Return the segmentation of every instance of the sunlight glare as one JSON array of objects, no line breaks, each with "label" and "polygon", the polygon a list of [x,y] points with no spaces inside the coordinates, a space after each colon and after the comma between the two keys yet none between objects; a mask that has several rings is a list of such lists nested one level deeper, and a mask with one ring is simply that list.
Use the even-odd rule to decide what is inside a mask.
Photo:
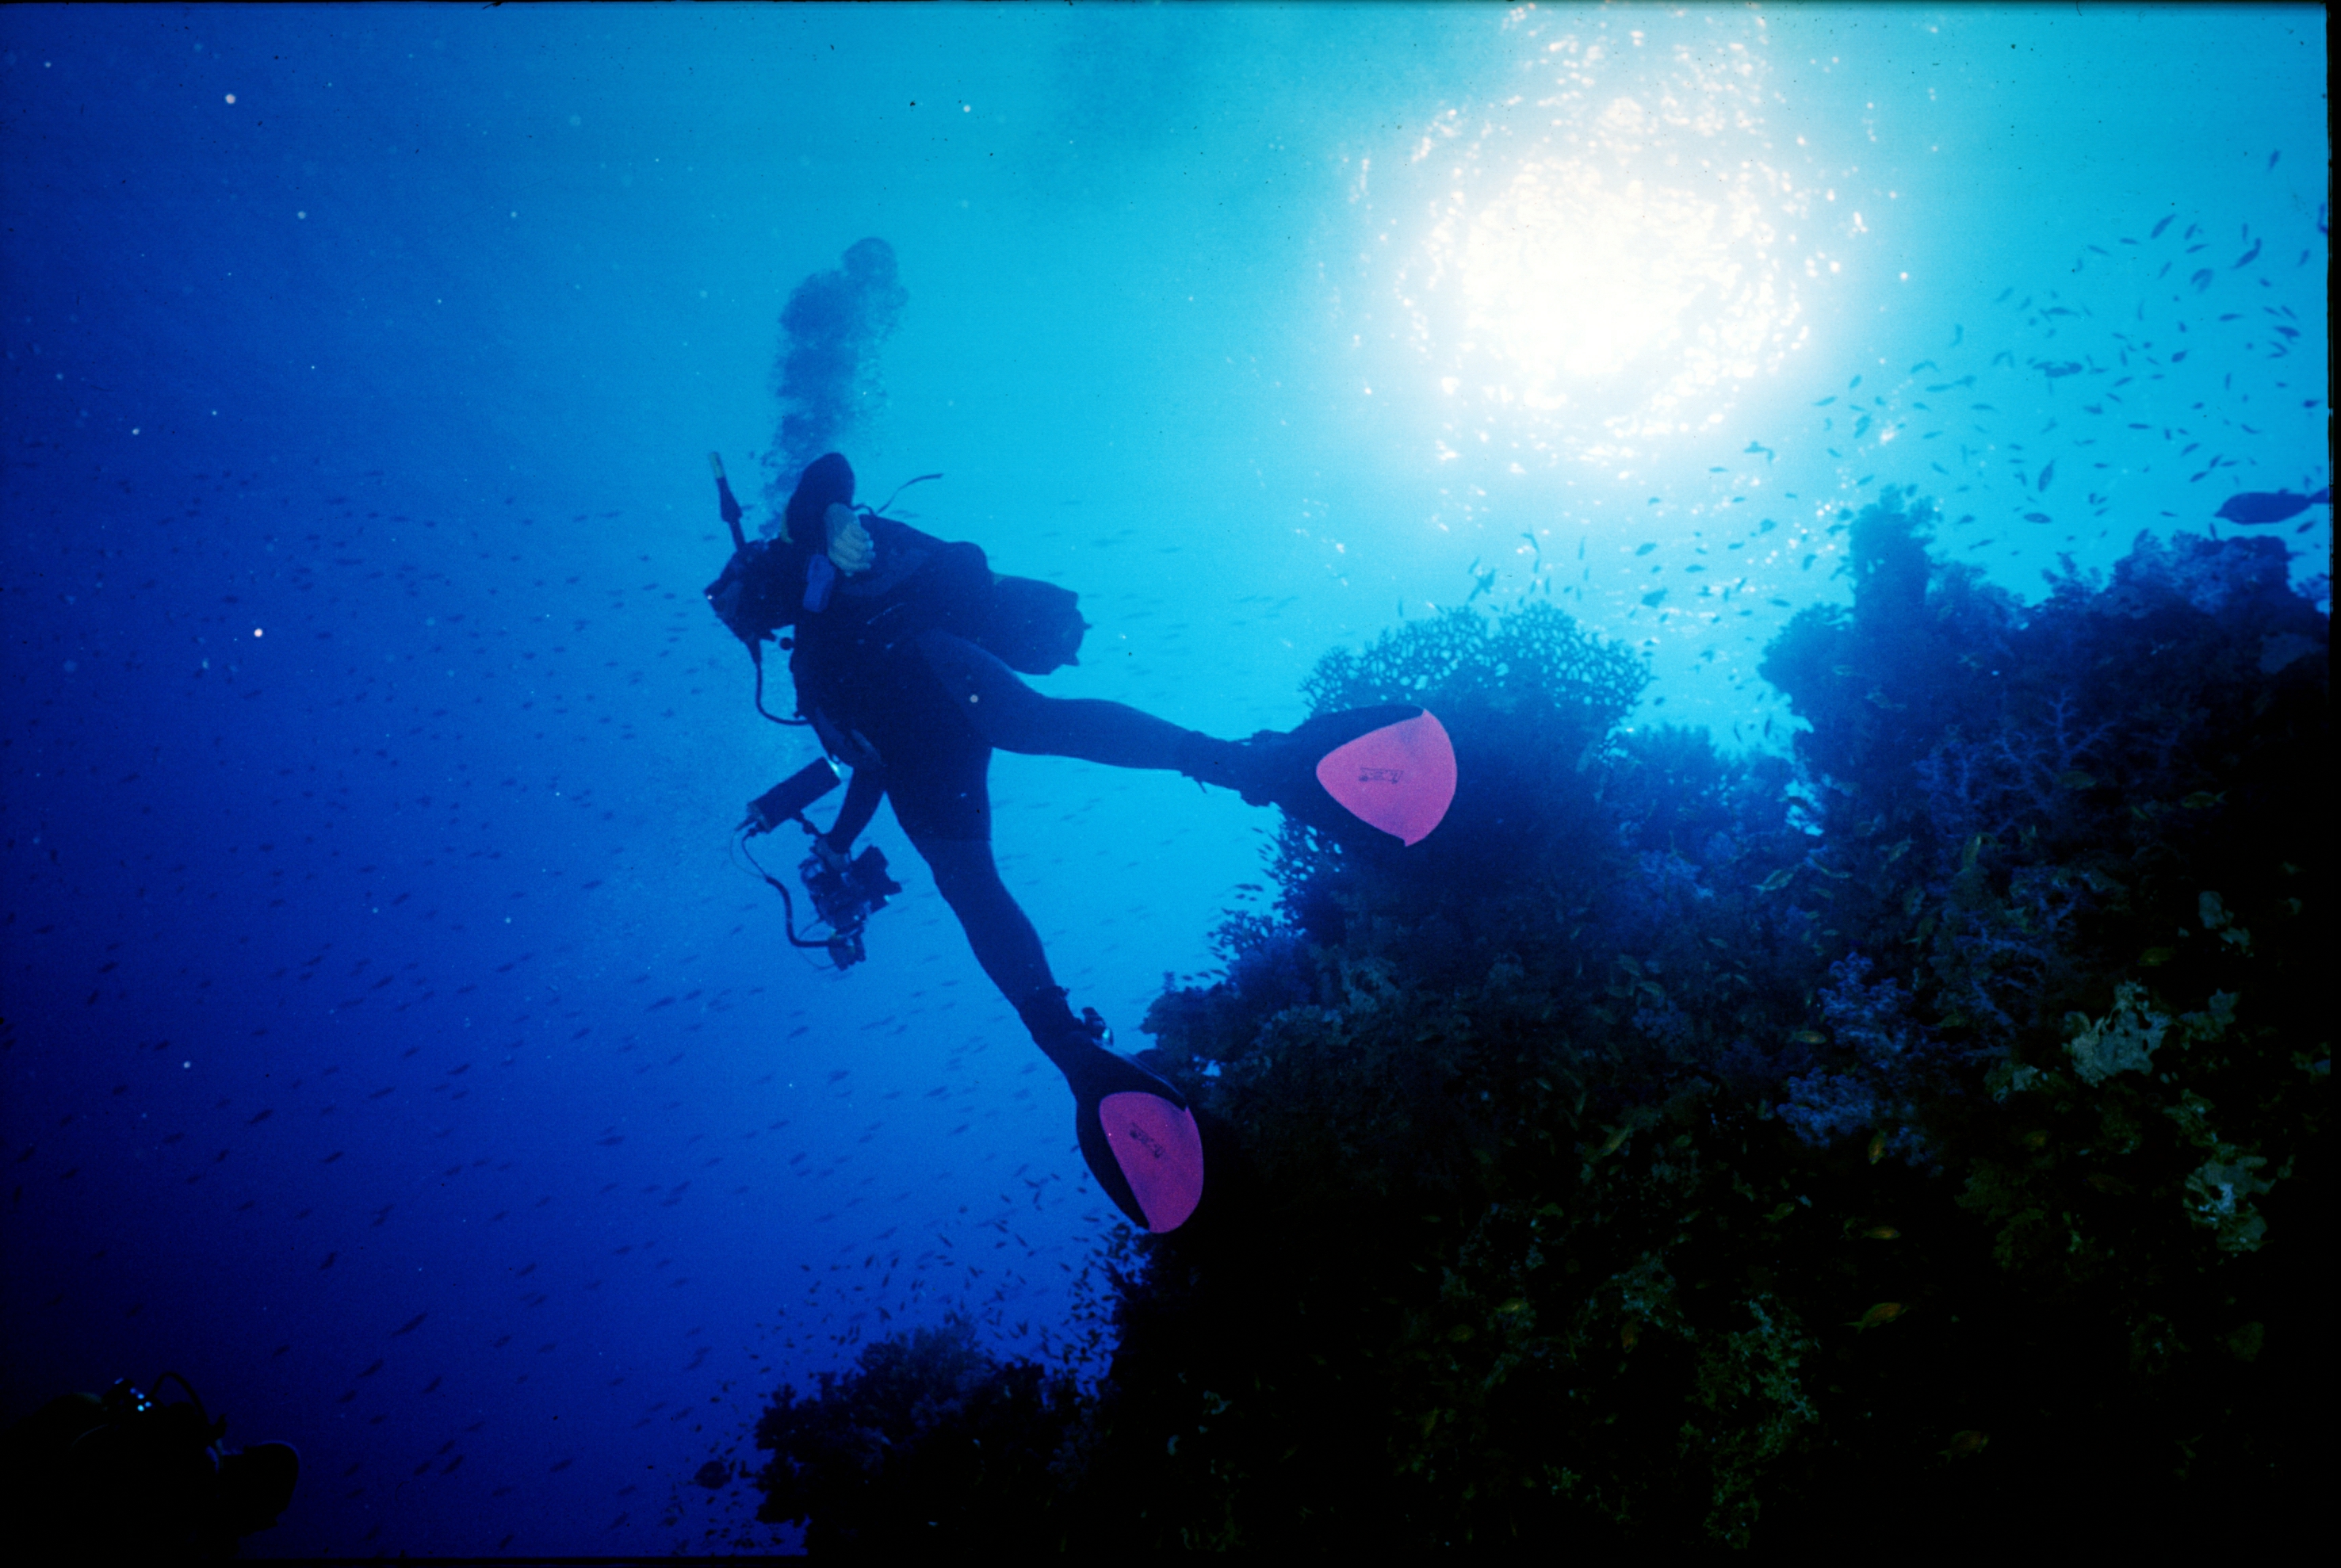
[{"label": "sunlight glare", "polygon": [[[1767,101],[1761,24],[1703,15],[1686,19],[1698,35],[1664,44],[1641,29],[1610,39],[1601,28],[1540,44],[1520,68],[1545,77],[1547,90],[1444,112],[1415,145],[1407,174],[1379,176],[1401,204],[1429,217],[1407,249],[1393,283],[1407,340],[1442,400],[1447,434],[1487,441],[1491,428],[1552,460],[1611,461],[1636,444],[1721,421],[1744,385],[1777,368],[1805,336],[1795,279],[1807,259],[1788,256],[1808,198],[1770,159],[1758,109]],[[1355,200],[1363,201],[1370,161],[1360,159]],[[1388,235],[1391,218],[1369,214],[1368,223]]]}]

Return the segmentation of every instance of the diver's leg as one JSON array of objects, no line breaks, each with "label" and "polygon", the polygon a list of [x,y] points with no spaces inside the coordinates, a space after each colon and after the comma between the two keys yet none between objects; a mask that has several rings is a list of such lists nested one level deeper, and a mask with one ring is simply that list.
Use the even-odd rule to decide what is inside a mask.
[{"label": "diver's leg", "polygon": [[937,885],[962,925],[980,964],[1017,1011],[1037,1044],[1064,1076],[1074,1095],[1077,1140],[1103,1192],[1133,1223],[1161,1233],[1182,1224],[1200,1199],[1203,1174],[1200,1134],[1182,1094],[1163,1079],[1107,1048],[1108,1031],[1093,1009],[1076,1019],[1051,975],[1037,934],[1000,878],[989,843],[988,749],[955,723],[945,723],[917,753],[899,743],[890,749],[890,785],[898,821],[935,874]]},{"label": "diver's leg", "polygon": [[991,847],[991,820],[988,786],[990,748],[971,727],[960,722],[948,707],[930,696],[929,704],[906,709],[902,725],[890,725],[878,743],[889,760],[887,784],[898,823],[933,872],[937,886],[962,926],[981,967],[1012,1004],[1055,988],[1038,934],[1001,881]]},{"label": "diver's leg", "polygon": [[1063,993],[1056,985],[1037,932],[1001,882],[988,842],[961,840],[914,839],[914,844],[933,872],[938,888],[961,923],[981,967],[1029,1024],[1033,1015],[1048,1018],[1047,1000],[1053,999],[1057,1012],[1064,1012]]},{"label": "diver's leg", "polygon": [[1210,740],[1133,707],[1105,700],[1051,698],[1031,689],[1013,670],[988,651],[949,633],[931,631],[919,638],[920,652],[959,708],[992,747],[1019,754],[1069,756],[1120,767],[1180,771],[1197,743]]},{"label": "diver's leg", "polygon": [[1443,819],[1455,790],[1455,768],[1450,742],[1437,720],[1413,704],[1391,704],[1320,714],[1290,734],[1263,732],[1243,741],[1229,741],[1186,730],[1125,704],[1098,700],[1052,699],[1034,692],[995,655],[957,635],[931,630],[916,645],[950,703],[993,746],[1020,754],[1071,756],[1122,767],[1176,771],[1204,784],[1232,789],[1252,804],[1276,804],[1305,822],[1335,834],[1354,834],[1360,824],[1409,845],[1420,841]]}]

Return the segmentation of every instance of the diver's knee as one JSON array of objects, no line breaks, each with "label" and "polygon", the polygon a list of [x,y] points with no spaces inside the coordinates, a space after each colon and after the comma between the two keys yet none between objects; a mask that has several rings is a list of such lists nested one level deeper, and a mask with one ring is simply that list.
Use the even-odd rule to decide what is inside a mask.
[{"label": "diver's knee", "polygon": [[987,665],[991,662],[980,648],[953,634],[939,629],[930,629],[918,635],[916,647],[932,673],[961,699],[981,693],[996,681]]}]

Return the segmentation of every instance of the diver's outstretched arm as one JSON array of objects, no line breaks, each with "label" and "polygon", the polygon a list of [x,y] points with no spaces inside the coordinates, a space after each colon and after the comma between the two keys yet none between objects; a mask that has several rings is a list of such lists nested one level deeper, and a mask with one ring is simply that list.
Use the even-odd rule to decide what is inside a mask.
[{"label": "diver's outstretched arm", "polygon": [[859,767],[852,770],[844,801],[832,828],[819,836],[819,844],[838,857],[850,857],[852,843],[868,825],[885,793],[884,771],[876,767]]}]

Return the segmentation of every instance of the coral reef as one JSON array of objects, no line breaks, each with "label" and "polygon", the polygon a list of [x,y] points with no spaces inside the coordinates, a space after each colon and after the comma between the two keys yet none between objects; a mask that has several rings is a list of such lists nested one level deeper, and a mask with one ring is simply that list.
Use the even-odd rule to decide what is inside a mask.
[{"label": "coral reef", "polygon": [[757,1478],[764,1497],[761,1519],[806,1521],[805,1547],[814,1554],[892,1558],[933,1548],[947,1518],[953,1540],[976,1532],[995,1550],[1045,1547],[1044,1517],[1027,1504],[1048,1491],[1050,1463],[1078,1413],[1072,1387],[1028,1361],[1002,1365],[980,1348],[971,1324],[957,1319],[865,1346],[853,1372],[820,1376],[818,1393],[804,1399],[784,1387],[755,1428],[758,1447],[775,1452]]},{"label": "coral reef", "polygon": [[[1222,929],[1223,981],[1164,994],[1145,1022],[1203,1118],[1214,1179],[1202,1210],[1117,1278],[1119,1351],[1099,1393],[1081,1400],[958,1340],[874,1348],[861,1374],[768,1415],[770,1516],[811,1519],[809,1543],[878,1538],[893,1513],[928,1521],[931,1544],[990,1543],[1011,1485],[1035,1546],[1336,1552],[1558,1543],[1649,1552],[1731,1545],[1853,1552],[1921,1532],[1937,1549],[2249,1543],[2303,1520],[2331,1456],[2287,1417],[2332,1386],[2323,1314],[2329,1054],[2329,629],[2268,540],[2141,539],[2107,584],[2065,572],[2029,606],[1928,554],[1933,507],[1891,490],[1850,522],[1853,604],[1800,613],[1768,648],[1763,671],[1806,723],[1791,760],[1727,757],[1688,731],[1625,731],[1643,670],[1546,604],[1406,625],[1360,654],[1329,654],[1307,687],[1318,710],[1399,697],[1430,703],[1449,724],[1466,782],[1449,822],[1410,855],[1358,854],[1288,827],[1278,853],[1279,910]],[[903,1418],[886,1355],[929,1366],[938,1408],[990,1410],[1029,1452],[971,1492],[954,1420]]]}]

